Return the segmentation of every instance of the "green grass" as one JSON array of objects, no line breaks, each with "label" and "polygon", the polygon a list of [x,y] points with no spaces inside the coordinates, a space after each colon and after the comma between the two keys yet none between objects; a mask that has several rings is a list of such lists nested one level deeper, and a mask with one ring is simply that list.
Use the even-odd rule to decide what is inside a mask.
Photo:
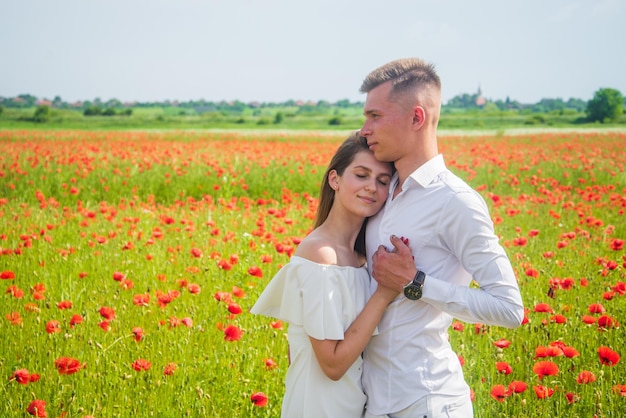
[{"label": "green grass", "polygon": [[[0,130],[0,272],[13,272],[16,278],[0,280],[0,416],[23,417],[32,399],[46,400],[48,416],[141,417],[277,417],[279,413],[287,362],[286,328],[272,328],[272,319],[247,313],[270,278],[289,260],[289,251],[311,228],[320,176],[343,135],[335,133],[278,133],[98,131],[32,131]],[[612,367],[601,364],[596,350],[604,345],[625,356],[623,324],[626,315],[626,295],[605,296],[626,279],[626,249],[611,249],[614,239],[626,240],[626,158],[624,133],[606,131],[601,133],[539,133],[519,135],[440,137],[440,147],[450,168],[483,193],[517,274],[529,322],[514,330],[484,326],[479,334],[470,323],[462,331],[449,330],[452,344],[464,361],[465,377],[474,392],[476,417],[617,417],[626,414],[626,398],[613,391],[617,385],[626,385],[625,359]],[[539,379],[533,372],[536,348],[558,342],[574,347],[581,356],[546,358],[559,366],[559,374]],[[603,329],[583,321],[592,303],[601,303],[620,326]],[[523,380],[529,388],[500,402],[490,396],[493,385],[508,385]],[[71,376],[58,374],[54,361],[65,356],[77,359],[86,366]],[[41,375],[41,380],[22,385],[9,377],[20,368]],[[232,316],[226,302],[215,299],[218,292],[227,292],[244,312]],[[575,285],[548,297],[549,284],[570,277]],[[239,341],[225,341],[224,328],[232,324],[244,332]],[[103,306],[115,309],[108,332],[101,328]],[[538,399],[533,389],[540,384],[556,391],[549,399]],[[268,395],[267,407],[254,406],[250,397],[258,391]],[[158,295],[176,291],[180,295],[161,308],[157,303]],[[581,371],[593,372],[597,381],[580,385],[576,380]],[[148,371],[134,371],[132,363],[143,358],[152,364]],[[495,361],[509,362],[513,372],[507,375],[497,372]],[[61,332],[48,334],[46,323],[59,320]],[[150,295],[148,306],[135,305],[134,295]],[[534,312],[537,303],[549,303],[554,313]],[[141,326],[146,336],[136,343],[132,328]],[[130,280],[125,287],[113,278],[118,271]],[[502,338],[511,341],[509,348],[497,348],[494,343]],[[580,401],[569,405],[565,393],[575,393]],[[75,313],[84,321],[70,328],[69,321]],[[163,369],[172,362],[178,368],[167,377]],[[11,285],[25,292],[21,299],[12,295]],[[263,278],[249,273],[251,267],[260,267]],[[64,311],[56,305],[67,300],[73,305]],[[265,359],[273,359],[278,367],[268,370]],[[44,300],[34,297],[42,283]],[[200,293],[191,293],[189,284],[199,285]],[[557,314],[567,318],[564,324],[554,322]],[[22,323],[11,324],[15,312]],[[193,248],[201,251],[201,257],[192,256]]]},{"label": "green grass", "polygon": [[[170,106],[158,107],[133,107],[131,116],[84,116],[80,110],[51,109],[50,121],[39,123],[32,121],[35,108],[5,108],[0,117],[0,129],[53,130],[79,129],[84,130],[126,130],[130,129],[145,130],[220,129],[245,130],[355,130],[360,128],[364,120],[361,107],[337,108],[324,108],[309,112],[303,112],[297,107],[286,107],[246,108],[240,112],[210,111]],[[573,112],[532,113],[527,111],[496,111],[443,109],[439,127],[443,130],[489,130],[494,131],[521,128],[551,128],[590,129],[623,128],[626,124],[626,115],[616,122],[602,124],[584,122],[585,114]],[[275,116],[279,111],[283,116],[282,120],[276,124]],[[329,123],[334,118],[338,118],[339,124]]]}]

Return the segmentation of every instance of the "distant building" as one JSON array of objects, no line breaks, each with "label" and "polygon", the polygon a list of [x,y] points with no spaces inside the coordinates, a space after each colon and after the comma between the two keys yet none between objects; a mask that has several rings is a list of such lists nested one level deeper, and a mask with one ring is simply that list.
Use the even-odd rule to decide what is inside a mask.
[{"label": "distant building", "polygon": [[52,101],[45,99],[39,99],[35,101],[35,105],[38,106],[52,106]]},{"label": "distant building", "polygon": [[479,83],[478,90],[476,96],[475,104],[480,107],[485,106],[487,102],[486,98],[482,95],[482,92],[480,84]]}]

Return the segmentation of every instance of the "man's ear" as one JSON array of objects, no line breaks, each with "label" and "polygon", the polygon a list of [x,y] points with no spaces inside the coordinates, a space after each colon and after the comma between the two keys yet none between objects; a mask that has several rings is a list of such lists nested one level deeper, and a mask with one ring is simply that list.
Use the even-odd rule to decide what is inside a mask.
[{"label": "man's ear", "polygon": [[425,109],[421,106],[415,106],[413,109],[413,127],[417,129],[419,129],[424,125],[426,118]]}]

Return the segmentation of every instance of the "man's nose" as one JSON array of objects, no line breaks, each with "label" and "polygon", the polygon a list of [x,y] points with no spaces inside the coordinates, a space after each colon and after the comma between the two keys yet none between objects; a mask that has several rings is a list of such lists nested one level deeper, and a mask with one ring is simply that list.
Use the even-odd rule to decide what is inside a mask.
[{"label": "man's nose", "polygon": [[370,130],[368,122],[366,120],[363,125],[360,131],[360,135],[364,137],[366,137],[371,134],[371,130]]}]

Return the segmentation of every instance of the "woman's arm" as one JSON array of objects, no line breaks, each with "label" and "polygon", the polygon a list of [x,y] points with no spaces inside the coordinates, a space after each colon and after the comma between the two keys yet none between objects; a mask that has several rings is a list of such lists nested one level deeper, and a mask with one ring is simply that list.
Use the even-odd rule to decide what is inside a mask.
[{"label": "woman's arm", "polygon": [[343,340],[319,340],[309,337],[318,362],[323,371],[330,379],[335,381],[340,379],[361,354],[369,341],[385,310],[389,303],[397,296],[398,292],[385,287],[379,286],[370,298],[361,312],[345,332]]}]

